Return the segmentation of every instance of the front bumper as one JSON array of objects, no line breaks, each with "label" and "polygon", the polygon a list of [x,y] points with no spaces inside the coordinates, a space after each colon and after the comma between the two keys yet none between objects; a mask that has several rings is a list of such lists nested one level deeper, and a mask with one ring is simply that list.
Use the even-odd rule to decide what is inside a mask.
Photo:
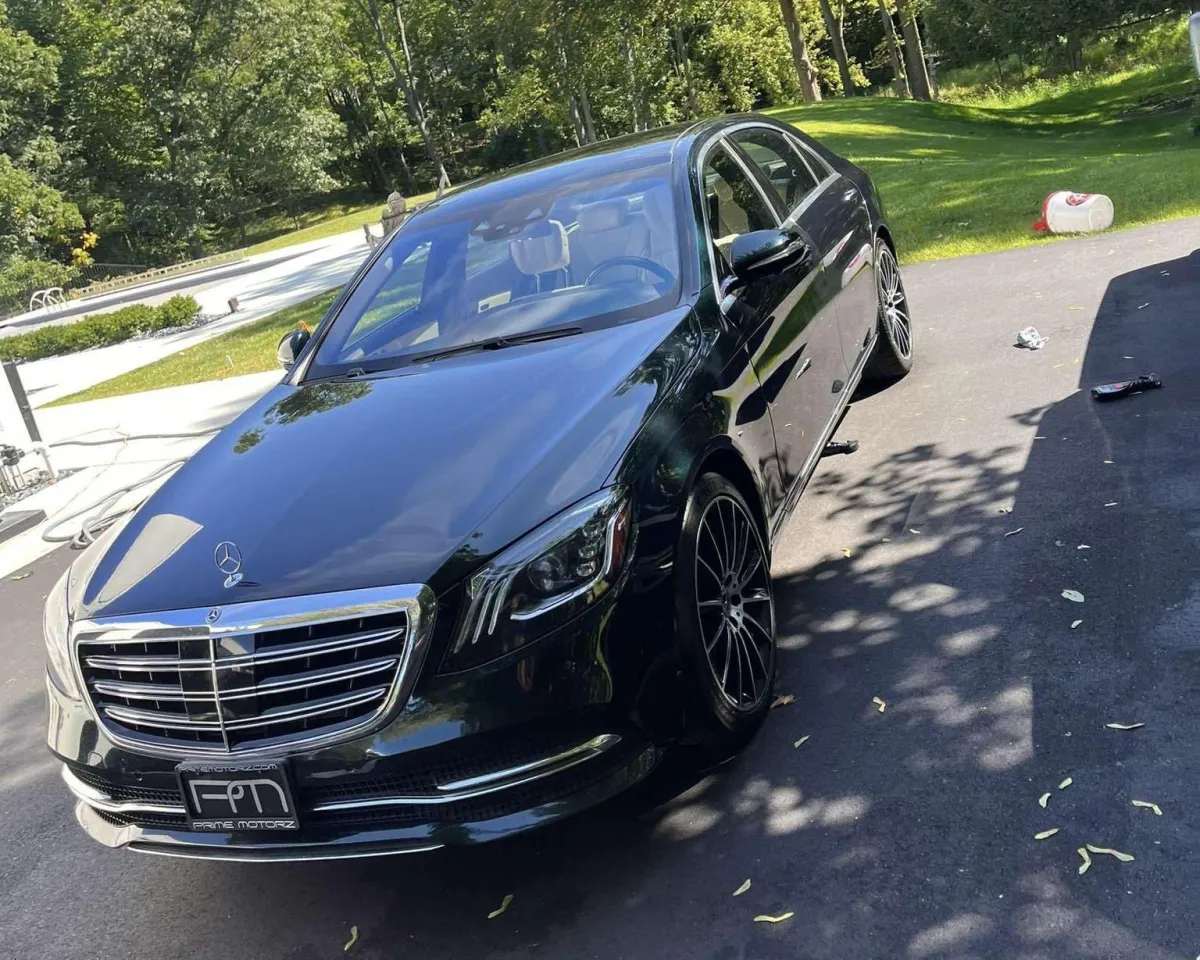
[{"label": "front bumper", "polygon": [[178,758],[145,755],[113,741],[82,702],[69,699],[48,681],[50,750],[64,763],[63,779],[77,801],[76,818],[85,831],[102,844],[148,853],[230,860],[299,860],[340,858],[418,852],[497,839],[575,814],[629,788],[651,772],[661,756],[656,739],[638,724],[637,694],[646,695],[644,647],[630,621],[644,623],[642,604],[618,611],[614,598],[560,631],[513,655],[464,673],[433,676],[419,686],[407,704],[381,728],[356,740],[285,755],[300,820],[300,830],[209,834],[190,830],[175,770]]},{"label": "front bumper", "polygon": [[656,766],[661,752],[653,746],[632,744],[618,735],[600,735],[577,745],[574,749],[514,768],[500,770],[433,797],[394,795],[358,800],[330,801],[301,810],[301,831],[252,834],[214,834],[189,832],[182,803],[165,802],[165,798],[121,800],[81,778],[81,772],[64,764],[62,778],[76,799],[75,819],[92,838],[109,847],[125,847],[138,852],[196,858],[238,861],[335,859],[426,852],[446,846],[478,843],[513,835],[587,809],[636,784]]}]

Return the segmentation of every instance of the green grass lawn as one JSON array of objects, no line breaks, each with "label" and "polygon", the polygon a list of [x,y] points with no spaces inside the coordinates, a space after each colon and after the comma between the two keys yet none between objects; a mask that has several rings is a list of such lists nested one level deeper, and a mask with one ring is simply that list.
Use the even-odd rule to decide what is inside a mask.
[{"label": "green grass lawn", "polygon": [[963,103],[925,103],[885,98],[830,101],[773,111],[870,171],[885,201],[903,261],[912,262],[997,250],[1041,242],[1030,232],[1046,195],[1055,190],[1107,193],[1114,201],[1118,229],[1200,213],[1200,138],[1191,131],[1191,118],[1200,115],[1200,85],[1183,62],[1176,68],[1151,68],[1099,78],[1089,76],[1065,78]]},{"label": "green grass lawn", "polygon": [[[289,217],[284,231],[246,248],[246,254],[251,255],[269,252],[302,243],[361,229],[364,223],[378,228],[385,204],[377,203],[361,206],[334,203],[307,214],[302,214],[300,219],[307,224],[299,230],[295,229]],[[271,228],[271,224],[282,224],[284,220],[281,215],[258,226],[258,231],[273,234],[277,231]],[[434,192],[407,199],[409,208],[430,201],[434,196]]]},{"label": "green grass lawn", "polygon": [[314,330],[337,294],[336,290],[321,294],[254,322],[215,337],[157,361],[48,404],[55,406],[134,393],[166,387],[214,380],[277,369],[275,354],[279,340],[300,322],[305,322]]},{"label": "green grass lawn", "polygon": [[[1200,137],[1192,132],[1192,118],[1200,115],[1200,87],[1185,64],[1165,69],[1150,68],[1105,76],[1081,75],[984,95],[965,94],[959,103],[924,103],[886,98],[838,100],[772,111],[868,169],[880,188],[903,260],[908,263],[1049,242],[1030,231],[1046,194],[1056,190],[1106,193],[1115,201],[1117,228],[1200,214]],[[60,404],[272,369],[277,340],[301,319],[315,326],[335,294],[331,292],[61,400]],[[258,245],[254,252],[341,232],[378,218],[373,206]]]}]

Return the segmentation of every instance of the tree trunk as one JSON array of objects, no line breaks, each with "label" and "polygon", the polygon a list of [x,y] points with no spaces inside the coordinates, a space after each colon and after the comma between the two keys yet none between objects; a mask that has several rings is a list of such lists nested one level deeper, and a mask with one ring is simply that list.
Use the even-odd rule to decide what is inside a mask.
[{"label": "tree trunk", "polygon": [[804,102],[813,102],[822,100],[818,74],[810,59],[806,42],[796,16],[793,0],[779,0],[781,11],[788,34],[795,67]]},{"label": "tree trunk", "polygon": [[907,98],[911,96],[906,76],[903,69],[899,46],[892,17],[886,6],[885,0],[877,0],[877,4],[884,27],[885,37],[888,45],[894,77],[894,86],[897,97],[902,98]]},{"label": "tree trunk", "polygon": [[900,18],[905,42],[905,56],[908,69],[909,84],[913,96],[918,100],[932,100],[932,92],[926,65],[918,26],[907,0],[896,0],[897,12]]},{"label": "tree trunk", "polygon": [[633,132],[638,132],[642,129],[641,120],[641,107],[639,94],[635,59],[632,44],[623,38],[621,44],[626,67]]},{"label": "tree trunk", "polygon": [[684,82],[687,93],[688,113],[688,119],[696,118],[699,112],[688,47],[682,29],[676,25],[672,31],[673,40],[678,68]]},{"label": "tree trunk", "polygon": [[577,99],[574,94],[569,94],[568,99],[569,114],[572,122],[572,128],[576,146],[581,146],[587,141],[586,134],[581,117]]},{"label": "tree trunk", "polygon": [[[387,102],[381,92],[368,56],[363,56],[362,61],[366,69],[371,86],[379,105],[379,110],[392,140],[396,145],[396,153],[401,169],[405,196],[414,196],[416,192],[410,168],[404,153],[404,140],[396,129],[388,109]],[[388,187],[389,191],[395,185],[389,182]]]},{"label": "tree trunk", "polygon": [[[411,72],[402,71],[396,61],[387,40],[379,14],[378,0],[366,0],[365,7],[362,0],[358,0],[358,5],[367,15],[375,31],[381,48],[395,77],[397,88],[403,92],[415,124],[421,136],[427,153],[438,175],[439,185],[449,181],[441,158],[440,151],[427,125],[421,101],[413,84]],[[403,32],[403,20],[398,6],[395,11],[398,24]],[[407,56],[408,48],[402,31],[403,47]]]},{"label": "tree trunk", "polygon": [[[427,153],[438,174],[438,188],[439,192],[450,185],[450,180],[442,160],[440,149],[428,126],[423,105],[415,84],[415,73],[413,60],[407,40],[405,24],[398,1],[393,7],[406,67],[404,78],[404,90],[419,131],[425,144]],[[376,6],[377,0],[369,0],[372,6]]]},{"label": "tree trunk", "polygon": [[831,42],[835,60],[837,64],[842,85],[842,96],[847,97],[853,97],[855,93],[843,36],[843,12],[839,1],[839,9],[836,14],[831,5],[830,0],[819,0],[820,7]]},{"label": "tree trunk", "polygon": [[581,84],[578,93],[578,98],[583,128],[588,143],[598,142],[589,96],[585,85]]},{"label": "tree trunk", "polygon": [[1068,68],[1075,73],[1084,69],[1083,53],[1084,47],[1084,42],[1082,36],[1076,32],[1067,37],[1067,50]]}]

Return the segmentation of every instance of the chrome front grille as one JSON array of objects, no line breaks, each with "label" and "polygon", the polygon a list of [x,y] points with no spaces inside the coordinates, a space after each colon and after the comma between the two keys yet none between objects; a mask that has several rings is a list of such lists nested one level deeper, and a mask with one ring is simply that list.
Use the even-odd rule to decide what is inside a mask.
[{"label": "chrome front grille", "polygon": [[433,619],[434,601],[427,587],[401,587],[236,604],[219,608],[78,622],[71,630],[80,677],[97,719],[115,741],[137,748],[172,755],[229,755],[325,743],[359,734],[407,699],[423,661]]}]

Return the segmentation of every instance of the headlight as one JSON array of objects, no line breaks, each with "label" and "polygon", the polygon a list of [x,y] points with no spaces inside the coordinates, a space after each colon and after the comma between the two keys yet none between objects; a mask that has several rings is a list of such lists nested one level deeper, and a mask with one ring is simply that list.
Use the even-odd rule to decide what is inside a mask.
[{"label": "headlight", "polygon": [[73,699],[81,699],[74,677],[69,646],[70,622],[68,604],[68,583],[70,572],[69,568],[49,593],[44,609],[43,630],[47,653],[47,669],[52,682],[63,693]]},{"label": "headlight", "polygon": [[448,670],[459,670],[486,662],[536,639],[567,622],[603,596],[619,578],[630,552],[631,510],[628,489],[615,486],[583,500],[547,522],[496,557],[467,581],[465,608],[445,663]]}]

